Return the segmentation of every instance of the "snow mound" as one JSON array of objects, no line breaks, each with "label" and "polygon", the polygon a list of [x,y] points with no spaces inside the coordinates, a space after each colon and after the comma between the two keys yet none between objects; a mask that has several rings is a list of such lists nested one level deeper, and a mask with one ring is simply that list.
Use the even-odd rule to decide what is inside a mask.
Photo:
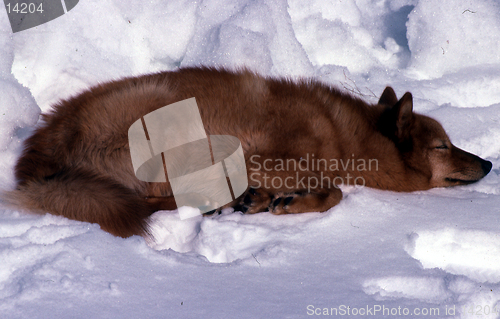
[{"label": "snow mound", "polygon": [[463,275],[481,282],[489,282],[496,283],[500,281],[500,235],[496,233],[477,230],[462,230],[449,228],[433,231],[424,231],[416,233],[410,236],[410,243],[406,251],[414,258],[420,261],[424,268],[440,268],[450,273],[457,275]]},{"label": "snow mound", "polygon": [[[440,77],[445,74],[455,72],[461,69],[473,66],[495,64],[500,64],[500,55],[496,54],[500,51],[500,4],[494,0],[480,0],[472,2],[468,0],[441,1],[438,5],[431,1],[419,1],[414,10],[410,13],[407,25],[408,30],[407,34],[411,57],[409,71],[413,71],[420,79]],[[488,34],[488,37],[478,38],[478,34]]]},{"label": "snow mound", "polygon": [[[232,209],[224,209],[222,215],[206,217],[200,216],[183,220],[179,219],[179,214],[168,211],[159,211],[151,216],[150,223],[154,239],[149,242],[149,246],[157,250],[171,250],[184,253],[189,252],[204,256],[208,261],[216,263],[228,263],[240,260],[249,260],[254,263],[258,254],[265,255],[268,261],[272,261],[273,257],[282,252],[284,248],[279,246],[284,233],[288,233],[296,235],[301,233],[299,224],[315,216],[297,216],[291,219],[277,217],[270,214],[260,214],[256,216],[244,215],[238,212],[234,213]],[[264,217],[259,215],[267,216],[268,220]],[[282,232],[277,232],[278,228]]]},{"label": "snow mound", "polygon": [[451,296],[444,282],[443,278],[423,277],[389,276],[391,277],[378,278],[365,281],[363,287],[365,293],[375,295],[380,300],[385,300],[395,298],[417,299],[426,302],[437,303],[442,302]]}]

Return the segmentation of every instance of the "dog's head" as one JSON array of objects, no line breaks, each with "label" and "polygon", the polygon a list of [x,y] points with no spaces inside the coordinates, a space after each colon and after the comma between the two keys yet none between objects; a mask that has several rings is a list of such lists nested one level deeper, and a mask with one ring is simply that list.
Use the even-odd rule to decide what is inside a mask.
[{"label": "dog's head", "polygon": [[399,101],[392,87],[386,87],[378,103],[385,108],[378,122],[379,128],[385,136],[391,139],[399,150],[406,166],[428,177],[429,188],[461,185],[476,182],[488,174],[492,167],[492,163],[454,146],[440,123],[429,117],[414,113],[412,95],[407,92]]}]

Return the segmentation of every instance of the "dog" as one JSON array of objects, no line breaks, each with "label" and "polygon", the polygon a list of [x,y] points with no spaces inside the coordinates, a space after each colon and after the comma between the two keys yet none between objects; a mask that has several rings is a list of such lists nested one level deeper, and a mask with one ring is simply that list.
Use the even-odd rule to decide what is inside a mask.
[{"label": "dog", "polygon": [[126,237],[134,235],[149,236],[148,217],[157,210],[173,210],[177,208],[169,182],[151,183],[141,181],[134,175],[127,135],[128,129],[134,122],[150,112],[175,102],[195,97],[207,135],[215,134],[235,136],[240,140],[245,158],[249,187],[240,197],[225,206],[249,214],[267,211],[276,214],[290,214],[325,211],[339,203],[343,197],[339,185],[359,185],[391,191],[408,192],[473,183],[484,177],[491,169],[491,163],[454,146],[440,124],[433,119],[413,112],[412,94],[406,93],[398,100],[393,89],[387,86],[376,105],[371,105],[356,97],[314,80],[305,79],[293,81],[289,79],[264,77],[245,69],[237,71],[200,67],[127,78],[98,85],[76,96],[56,103],[50,113],[42,115],[42,122],[25,142],[25,148],[15,167],[16,189],[5,194],[5,200],[14,205],[34,212],[49,213],[101,225],[102,229],[116,236]]}]

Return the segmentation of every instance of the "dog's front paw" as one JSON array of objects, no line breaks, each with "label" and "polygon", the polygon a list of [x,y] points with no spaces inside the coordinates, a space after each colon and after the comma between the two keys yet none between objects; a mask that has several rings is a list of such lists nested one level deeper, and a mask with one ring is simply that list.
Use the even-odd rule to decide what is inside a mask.
[{"label": "dog's front paw", "polygon": [[302,192],[287,193],[279,192],[275,194],[275,195],[270,204],[268,208],[269,212],[277,215],[284,214],[296,213],[300,213],[300,211],[296,211],[293,204],[297,197],[303,196]]},{"label": "dog's front paw", "polygon": [[271,201],[271,198],[268,193],[260,189],[255,189],[250,187],[239,203],[234,207],[235,211],[240,211],[246,214],[252,214],[262,212],[267,210],[269,205]]}]

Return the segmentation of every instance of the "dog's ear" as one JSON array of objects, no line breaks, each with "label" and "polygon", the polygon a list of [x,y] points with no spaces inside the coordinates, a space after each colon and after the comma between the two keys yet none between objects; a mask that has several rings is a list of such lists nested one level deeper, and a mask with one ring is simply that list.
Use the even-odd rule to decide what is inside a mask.
[{"label": "dog's ear", "polygon": [[381,96],[378,102],[378,104],[388,105],[392,106],[395,105],[398,101],[397,97],[394,90],[390,86],[386,87]]},{"label": "dog's ear", "polygon": [[[414,122],[412,97],[411,93],[407,93],[398,101],[391,101],[395,103],[386,106],[379,119],[378,120],[377,125],[382,134],[386,136],[395,142],[401,150],[411,149],[411,141],[409,140],[411,128]],[[392,95],[393,90],[389,88],[385,91],[381,98],[381,100],[386,96]]]},{"label": "dog's ear", "polygon": [[396,136],[400,142],[407,140],[409,136],[411,126],[413,122],[413,101],[411,93],[407,92],[393,107],[392,110],[396,117]]}]

